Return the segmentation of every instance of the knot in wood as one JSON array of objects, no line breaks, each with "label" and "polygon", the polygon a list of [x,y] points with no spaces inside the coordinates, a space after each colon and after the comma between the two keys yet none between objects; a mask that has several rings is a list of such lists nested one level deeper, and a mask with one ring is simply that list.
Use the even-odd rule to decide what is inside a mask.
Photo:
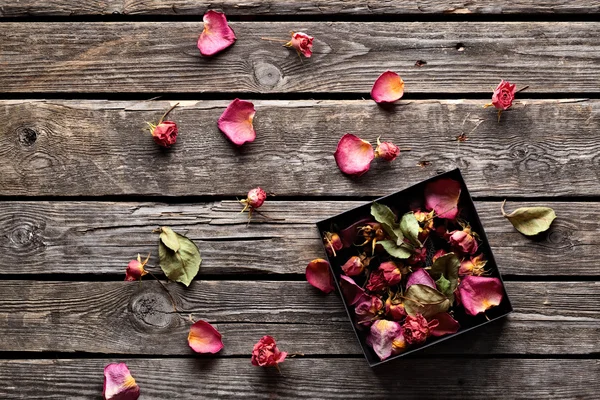
[{"label": "knot in wood", "polygon": [[165,293],[161,293],[161,288],[150,287],[149,282],[144,282],[142,288],[136,293],[132,297],[130,304],[130,308],[132,312],[134,326],[141,331],[146,331],[167,330],[176,323],[178,317],[174,312],[173,306],[169,298]]},{"label": "knot in wood", "polygon": [[258,84],[263,87],[271,89],[275,87],[279,84],[282,79],[282,74],[280,70],[274,65],[263,61],[259,61],[254,63],[254,72],[255,78]]},{"label": "knot in wood", "polygon": [[17,130],[17,137],[20,144],[27,147],[32,146],[36,141],[39,134],[35,129],[28,127],[19,127]]},{"label": "knot in wood", "polygon": [[38,247],[43,244],[43,243],[39,235],[40,228],[34,224],[28,221],[19,221],[19,223],[13,227],[9,235],[10,242],[13,248],[20,249],[21,251],[24,249],[33,249]]}]

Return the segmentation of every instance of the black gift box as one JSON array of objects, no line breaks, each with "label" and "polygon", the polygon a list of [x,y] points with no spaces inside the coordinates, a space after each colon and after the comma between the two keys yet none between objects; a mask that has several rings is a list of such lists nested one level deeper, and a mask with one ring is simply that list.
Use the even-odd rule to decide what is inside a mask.
[{"label": "black gift box", "polygon": [[[474,316],[467,315],[462,307],[455,307],[454,317],[460,324],[460,329],[456,333],[439,337],[429,337],[425,344],[410,348],[406,351],[382,361],[378,357],[370,346],[366,344],[368,329],[359,330],[355,322],[354,307],[348,305],[342,294],[341,297],[355,332],[368,362],[371,367],[402,357],[456,336],[507,315],[513,310],[496,263],[473,202],[459,169],[454,170],[441,174],[395,193],[373,201],[386,205],[396,211],[398,216],[418,208],[424,209],[424,194],[425,186],[429,183],[442,178],[449,178],[458,181],[462,187],[458,205],[461,218],[469,222],[473,231],[479,233],[479,252],[483,253],[488,261],[485,267],[488,276],[499,278],[502,283],[504,294],[501,304],[487,310],[485,314]],[[325,232],[339,231],[362,219],[371,217],[371,202],[316,223],[322,237]],[[352,256],[357,254],[357,250],[353,248],[345,248],[337,252],[337,257],[327,256],[338,292],[341,294],[339,279],[342,272],[342,265]],[[428,250],[427,265],[431,265],[431,256],[436,249],[433,243]]]}]

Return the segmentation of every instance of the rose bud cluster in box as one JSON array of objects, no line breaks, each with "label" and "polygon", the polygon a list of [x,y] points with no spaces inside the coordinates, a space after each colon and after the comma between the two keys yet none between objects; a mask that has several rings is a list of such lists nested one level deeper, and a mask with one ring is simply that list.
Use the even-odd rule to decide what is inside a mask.
[{"label": "rose bud cluster in box", "polygon": [[362,219],[337,232],[324,232],[323,241],[329,257],[342,266],[339,285],[347,305],[353,311],[355,328],[365,335],[367,344],[381,360],[424,345],[432,338],[456,333],[461,327],[459,320],[472,319],[501,303],[505,293],[501,279],[491,276],[486,269],[487,256],[481,252],[478,234],[471,227],[468,220],[461,218],[459,203],[462,184],[454,179],[442,178],[428,183],[423,192],[424,203],[418,208],[397,213],[387,206],[376,202],[371,205],[371,217]]}]

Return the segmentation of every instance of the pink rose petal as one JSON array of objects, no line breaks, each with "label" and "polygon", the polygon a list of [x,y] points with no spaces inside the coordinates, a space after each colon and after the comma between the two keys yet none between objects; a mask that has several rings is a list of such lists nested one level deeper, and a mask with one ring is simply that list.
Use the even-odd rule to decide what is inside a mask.
[{"label": "pink rose petal", "polygon": [[452,179],[440,179],[428,184],[425,189],[425,198],[426,208],[429,210],[434,210],[437,217],[441,218],[452,219],[456,218],[458,211],[458,203],[461,191],[461,187],[460,183]]},{"label": "pink rose petal", "polygon": [[458,322],[448,313],[444,312],[445,313],[439,313],[433,316],[430,320],[437,320],[439,324],[430,331],[433,336],[442,336],[455,333],[459,330],[460,326]]},{"label": "pink rose petal", "polygon": [[500,279],[492,277],[472,276],[466,276],[461,281],[459,286],[460,300],[468,315],[476,315],[487,310],[492,307],[500,304],[503,297],[503,288]]},{"label": "pink rose petal", "polygon": [[436,290],[436,284],[432,277],[427,273],[425,269],[419,268],[410,274],[407,280],[406,289],[415,284],[420,284],[428,286]]},{"label": "pink rose petal", "polygon": [[371,96],[376,103],[390,103],[398,100],[404,95],[404,82],[397,73],[390,71],[386,71],[377,78],[371,91]]},{"label": "pink rose petal", "polygon": [[339,283],[343,295],[346,301],[350,305],[355,305],[365,297],[367,296],[363,288],[357,285],[353,279],[345,275],[341,275]]},{"label": "pink rose petal", "polygon": [[214,354],[220,351],[224,346],[221,339],[221,335],[212,325],[205,321],[199,320],[192,325],[188,337],[188,344],[196,353],[209,353]]},{"label": "pink rose petal", "polygon": [[255,109],[253,103],[235,98],[236,99],[231,102],[218,120],[218,127],[230,141],[239,146],[240,146],[247,142],[255,141],[256,135],[253,125],[253,119],[255,115]]},{"label": "pink rose petal", "polygon": [[352,134],[345,134],[339,141],[334,157],[339,168],[345,174],[357,177],[362,175],[368,171],[375,156],[374,150],[372,146],[369,142],[363,140]]},{"label": "pink rose petal", "polygon": [[200,52],[203,56],[212,56],[222,51],[230,46],[237,40],[234,32],[229,26],[225,15],[226,14],[209,9],[203,17],[204,25],[204,29],[199,38],[197,45]]},{"label": "pink rose petal", "polygon": [[396,354],[403,350],[405,346],[404,339],[402,333],[402,327],[397,321],[377,320],[371,326],[369,335],[366,340],[367,344],[372,347],[381,360],[389,358],[392,354]]},{"label": "pink rose petal", "polygon": [[331,272],[329,267],[329,263],[323,259],[315,259],[309,263],[306,269],[306,278],[309,284],[317,288],[325,293],[330,293],[335,289]]},{"label": "pink rose petal", "polygon": [[105,400],[135,400],[139,398],[140,393],[140,389],[125,363],[111,363],[106,366],[104,370],[104,379],[103,396]]}]

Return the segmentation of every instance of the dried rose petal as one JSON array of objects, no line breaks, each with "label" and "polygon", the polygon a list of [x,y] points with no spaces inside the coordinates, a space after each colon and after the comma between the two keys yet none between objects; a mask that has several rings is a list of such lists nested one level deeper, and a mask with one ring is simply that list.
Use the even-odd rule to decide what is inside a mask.
[{"label": "dried rose petal", "polygon": [[344,247],[350,247],[354,245],[359,234],[360,233],[359,228],[365,225],[373,220],[370,218],[363,218],[348,227],[340,231],[340,237],[342,241]]},{"label": "dried rose petal", "polygon": [[386,283],[389,286],[397,285],[400,281],[402,277],[401,271],[397,265],[393,262],[389,261],[390,262],[385,262],[380,264],[379,269],[383,272],[383,276]]},{"label": "dried rose petal", "polygon": [[386,71],[379,76],[375,82],[371,91],[371,96],[374,101],[378,103],[390,103],[398,100],[404,95],[404,82],[400,76],[396,73],[391,71]]},{"label": "dried rose petal", "polygon": [[292,36],[290,41],[283,46],[289,47],[293,47],[298,53],[303,55],[308,58],[310,58],[312,54],[312,50],[313,42],[314,38],[304,33],[300,32],[292,32]]},{"label": "dried rose petal", "polygon": [[126,274],[125,281],[134,281],[139,280],[148,273],[144,268],[147,263],[149,259],[150,255],[143,261],[138,253],[138,258],[135,260],[131,260],[128,264],[126,270]]},{"label": "dried rose petal", "polygon": [[256,133],[253,127],[253,121],[255,114],[255,109],[253,103],[235,98],[228,106],[218,120],[218,127],[225,136],[233,143],[240,146],[247,142],[253,142],[256,137]]},{"label": "dried rose petal", "polygon": [[346,275],[351,276],[355,276],[359,275],[363,273],[365,267],[360,257],[356,256],[352,256],[342,267],[342,269]]},{"label": "dried rose petal", "polygon": [[433,316],[430,321],[438,321],[438,325],[431,329],[431,336],[442,336],[455,333],[459,330],[460,326],[459,324],[449,313],[445,312],[446,313],[439,313]]},{"label": "dried rose petal", "polygon": [[370,296],[366,295],[366,296],[361,297],[360,301],[356,304],[355,309],[356,321],[359,326],[370,326],[371,323],[376,320],[379,314],[383,309],[384,305],[380,298],[376,296]]},{"label": "dried rose petal", "polygon": [[402,326],[398,323],[394,321],[378,320],[373,323],[370,329],[370,333],[366,340],[367,344],[372,347],[381,360],[384,360],[391,356],[400,353],[406,346],[406,344],[402,332]]},{"label": "dried rose petal", "polygon": [[371,292],[380,292],[389,286],[384,276],[384,271],[379,269],[375,271],[372,271],[369,277],[368,281],[366,285],[366,289]]},{"label": "dried rose petal", "polygon": [[468,254],[473,254],[477,252],[478,248],[478,243],[469,226],[462,229],[450,232],[449,242],[451,246],[463,253]]},{"label": "dried rose petal", "polygon": [[197,46],[203,56],[212,56],[222,51],[230,46],[237,40],[234,32],[229,26],[225,14],[213,10],[209,10],[203,15],[204,28],[198,40]]},{"label": "dried rose petal", "polygon": [[459,182],[452,179],[440,179],[428,184],[425,189],[425,198],[426,208],[429,210],[434,210],[437,217],[441,218],[452,219],[456,218],[458,211],[458,203],[461,191],[461,186]]},{"label": "dried rose petal", "polygon": [[460,300],[468,315],[476,315],[488,309],[501,303],[503,296],[503,288],[500,279],[492,277],[472,276],[466,276],[461,281],[459,286]]},{"label": "dried rose petal", "polygon": [[426,341],[427,337],[431,335],[431,330],[435,328],[438,324],[437,320],[428,322],[420,313],[415,316],[408,315],[402,327],[403,329],[403,334],[405,339],[408,344],[418,344],[422,343]]},{"label": "dried rose petal", "polygon": [[484,258],[484,254],[480,254],[476,257],[472,257],[469,259],[465,259],[461,262],[459,271],[459,275],[463,276],[466,275],[475,275],[479,276],[485,273],[485,269],[484,268],[487,262]]},{"label": "dried rose petal", "polygon": [[378,157],[386,161],[390,162],[396,159],[400,152],[399,147],[394,144],[390,142],[380,142],[379,137],[377,140],[377,146],[375,150],[375,157]]},{"label": "dried rose petal", "polygon": [[205,321],[199,320],[192,325],[188,337],[188,344],[196,353],[210,353],[214,354],[220,351],[224,346],[222,340],[221,341],[222,336],[212,325]]},{"label": "dried rose petal", "polygon": [[419,284],[428,286],[436,290],[436,285],[433,279],[425,269],[419,268],[409,275],[406,285],[406,289],[415,284]]},{"label": "dried rose petal", "polygon": [[354,305],[363,300],[367,296],[363,288],[357,285],[353,279],[345,275],[341,275],[339,283],[343,295],[346,301],[350,305]]},{"label": "dried rose petal", "polygon": [[408,264],[412,265],[416,265],[425,262],[427,254],[427,249],[425,247],[418,249],[418,248],[414,250],[413,254],[407,260]]},{"label": "dried rose petal", "polygon": [[352,134],[345,134],[340,140],[334,155],[336,162],[340,170],[344,173],[355,177],[359,177],[368,171],[375,155],[372,145],[368,142],[363,140]]},{"label": "dried rose petal", "polygon": [[111,363],[106,366],[104,370],[104,377],[103,396],[105,400],[135,400],[139,398],[140,393],[140,389],[125,363]]},{"label": "dried rose petal", "polygon": [[325,293],[330,293],[335,289],[332,275],[330,269],[329,264],[326,260],[322,259],[315,259],[309,263],[306,269],[306,278],[308,282],[313,286],[317,288]]},{"label": "dried rose petal", "polygon": [[440,249],[434,254],[432,258],[432,262],[434,262],[440,257],[446,254],[446,251],[444,249]]},{"label": "dried rose petal", "polygon": [[273,337],[266,335],[261,338],[254,346],[252,353],[251,363],[255,366],[268,367],[276,366],[280,363],[284,361],[287,355],[287,352],[281,352],[278,348],[276,343]]}]

